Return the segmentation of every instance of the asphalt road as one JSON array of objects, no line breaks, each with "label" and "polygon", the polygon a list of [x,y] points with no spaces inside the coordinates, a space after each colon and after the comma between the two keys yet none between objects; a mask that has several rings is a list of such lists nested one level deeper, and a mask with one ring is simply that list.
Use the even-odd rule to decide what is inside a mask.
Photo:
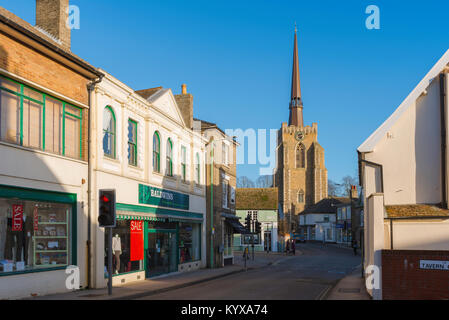
[{"label": "asphalt road", "polygon": [[147,296],[141,299],[146,300],[248,300],[312,300],[319,299],[340,279],[351,272],[354,268],[360,264],[361,256],[354,256],[352,250],[340,248],[328,245],[324,247],[319,244],[301,244],[297,247],[304,254],[286,258],[270,266],[236,274],[211,281],[155,295]]}]

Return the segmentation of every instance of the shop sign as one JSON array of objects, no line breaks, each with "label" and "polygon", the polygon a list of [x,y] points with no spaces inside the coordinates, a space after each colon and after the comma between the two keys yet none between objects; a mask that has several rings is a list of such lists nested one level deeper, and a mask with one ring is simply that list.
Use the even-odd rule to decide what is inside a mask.
[{"label": "shop sign", "polygon": [[22,231],[23,217],[23,205],[13,205],[13,210],[12,227],[12,231]]},{"label": "shop sign", "polygon": [[38,211],[38,207],[36,205],[33,211],[33,221],[34,231],[37,231],[39,228]]},{"label": "shop sign", "polygon": [[444,270],[449,271],[449,261],[428,260],[427,260],[420,260],[420,269],[435,270]]},{"label": "shop sign", "polygon": [[341,229],[345,228],[344,227],[344,224],[336,224],[336,228]]},{"label": "shop sign", "polygon": [[141,220],[132,220],[130,223],[130,261],[139,261],[144,259],[144,246],[143,225],[143,221]]},{"label": "shop sign", "polygon": [[185,210],[189,210],[189,195],[179,193],[167,190],[139,184],[139,203],[142,204],[156,205],[157,206],[173,208]]}]

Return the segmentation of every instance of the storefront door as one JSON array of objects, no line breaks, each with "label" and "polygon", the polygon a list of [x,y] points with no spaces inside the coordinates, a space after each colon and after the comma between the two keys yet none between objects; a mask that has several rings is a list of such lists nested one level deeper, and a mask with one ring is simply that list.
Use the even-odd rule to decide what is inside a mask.
[{"label": "storefront door", "polygon": [[264,250],[267,251],[272,251],[271,244],[271,231],[265,231],[264,234]]},{"label": "storefront door", "polygon": [[147,261],[146,268],[146,277],[153,277],[157,275],[173,272],[177,271],[177,243],[176,230],[148,229],[148,247],[146,257]]}]

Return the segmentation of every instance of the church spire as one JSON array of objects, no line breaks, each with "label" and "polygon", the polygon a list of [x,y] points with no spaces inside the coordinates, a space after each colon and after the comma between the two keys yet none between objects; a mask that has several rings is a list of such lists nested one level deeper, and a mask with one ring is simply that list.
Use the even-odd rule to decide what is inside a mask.
[{"label": "church spire", "polygon": [[292,80],[291,95],[290,108],[289,125],[292,125],[300,127],[304,127],[303,118],[303,106],[301,96],[300,84],[299,65],[298,52],[297,37],[297,33],[296,24],[295,24],[294,47],[293,63]]}]

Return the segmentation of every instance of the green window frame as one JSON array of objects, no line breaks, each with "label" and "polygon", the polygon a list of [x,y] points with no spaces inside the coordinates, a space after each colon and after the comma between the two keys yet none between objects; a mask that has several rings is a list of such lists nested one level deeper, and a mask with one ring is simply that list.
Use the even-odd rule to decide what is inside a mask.
[{"label": "green window frame", "polygon": [[166,175],[172,177],[173,175],[173,144],[170,138],[169,137],[167,141],[166,156]]},{"label": "green window frame", "polygon": [[[82,159],[83,157],[83,143],[82,138],[83,132],[82,128],[83,122],[83,109],[75,106],[24,84],[4,76],[0,76],[0,98],[3,91],[19,98],[19,126],[18,133],[19,137],[17,142],[6,141],[26,147],[33,148],[26,143],[24,145],[24,102],[29,102],[42,107],[42,114],[40,117],[40,127],[39,147],[34,147],[34,148],[48,152],[65,156],[68,150],[66,147],[66,125],[68,126],[71,120],[75,119],[75,123],[79,119],[79,156],[73,158]],[[61,119],[61,136],[60,136],[62,147],[60,148],[60,152],[55,152],[46,148],[46,112],[47,100],[52,100],[61,103],[62,107]],[[18,90],[16,91],[9,89],[1,84],[5,81],[18,86]],[[3,111],[1,109],[1,103],[0,106],[0,118]],[[0,133],[0,139],[5,140]]]},{"label": "green window frame", "polygon": [[138,123],[132,119],[128,119],[128,161],[129,165],[136,166],[137,168],[137,146],[138,148],[137,133]]},{"label": "green window frame", "polygon": [[155,131],[153,137],[153,171],[156,172],[160,173],[160,135],[158,131]]},{"label": "green window frame", "polygon": [[186,182],[186,155],[187,153],[186,148],[187,147],[183,146],[181,148],[181,169],[182,181]]},{"label": "green window frame", "polygon": [[[105,156],[111,158],[116,159],[116,119],[115,114],[111,106],[106,106],[103,113],[103,118],[106,111],[110,112],[111,116],[112,125],[110,129],[105,128],[105,124],[103,120],[103,151]],[[106,135],[108,135],[108,139],[112,139],[110,141],[111,146],[110,149],[110,153],[108,153],[106,149],[104,144],[105,142],[104,140]]]}]

